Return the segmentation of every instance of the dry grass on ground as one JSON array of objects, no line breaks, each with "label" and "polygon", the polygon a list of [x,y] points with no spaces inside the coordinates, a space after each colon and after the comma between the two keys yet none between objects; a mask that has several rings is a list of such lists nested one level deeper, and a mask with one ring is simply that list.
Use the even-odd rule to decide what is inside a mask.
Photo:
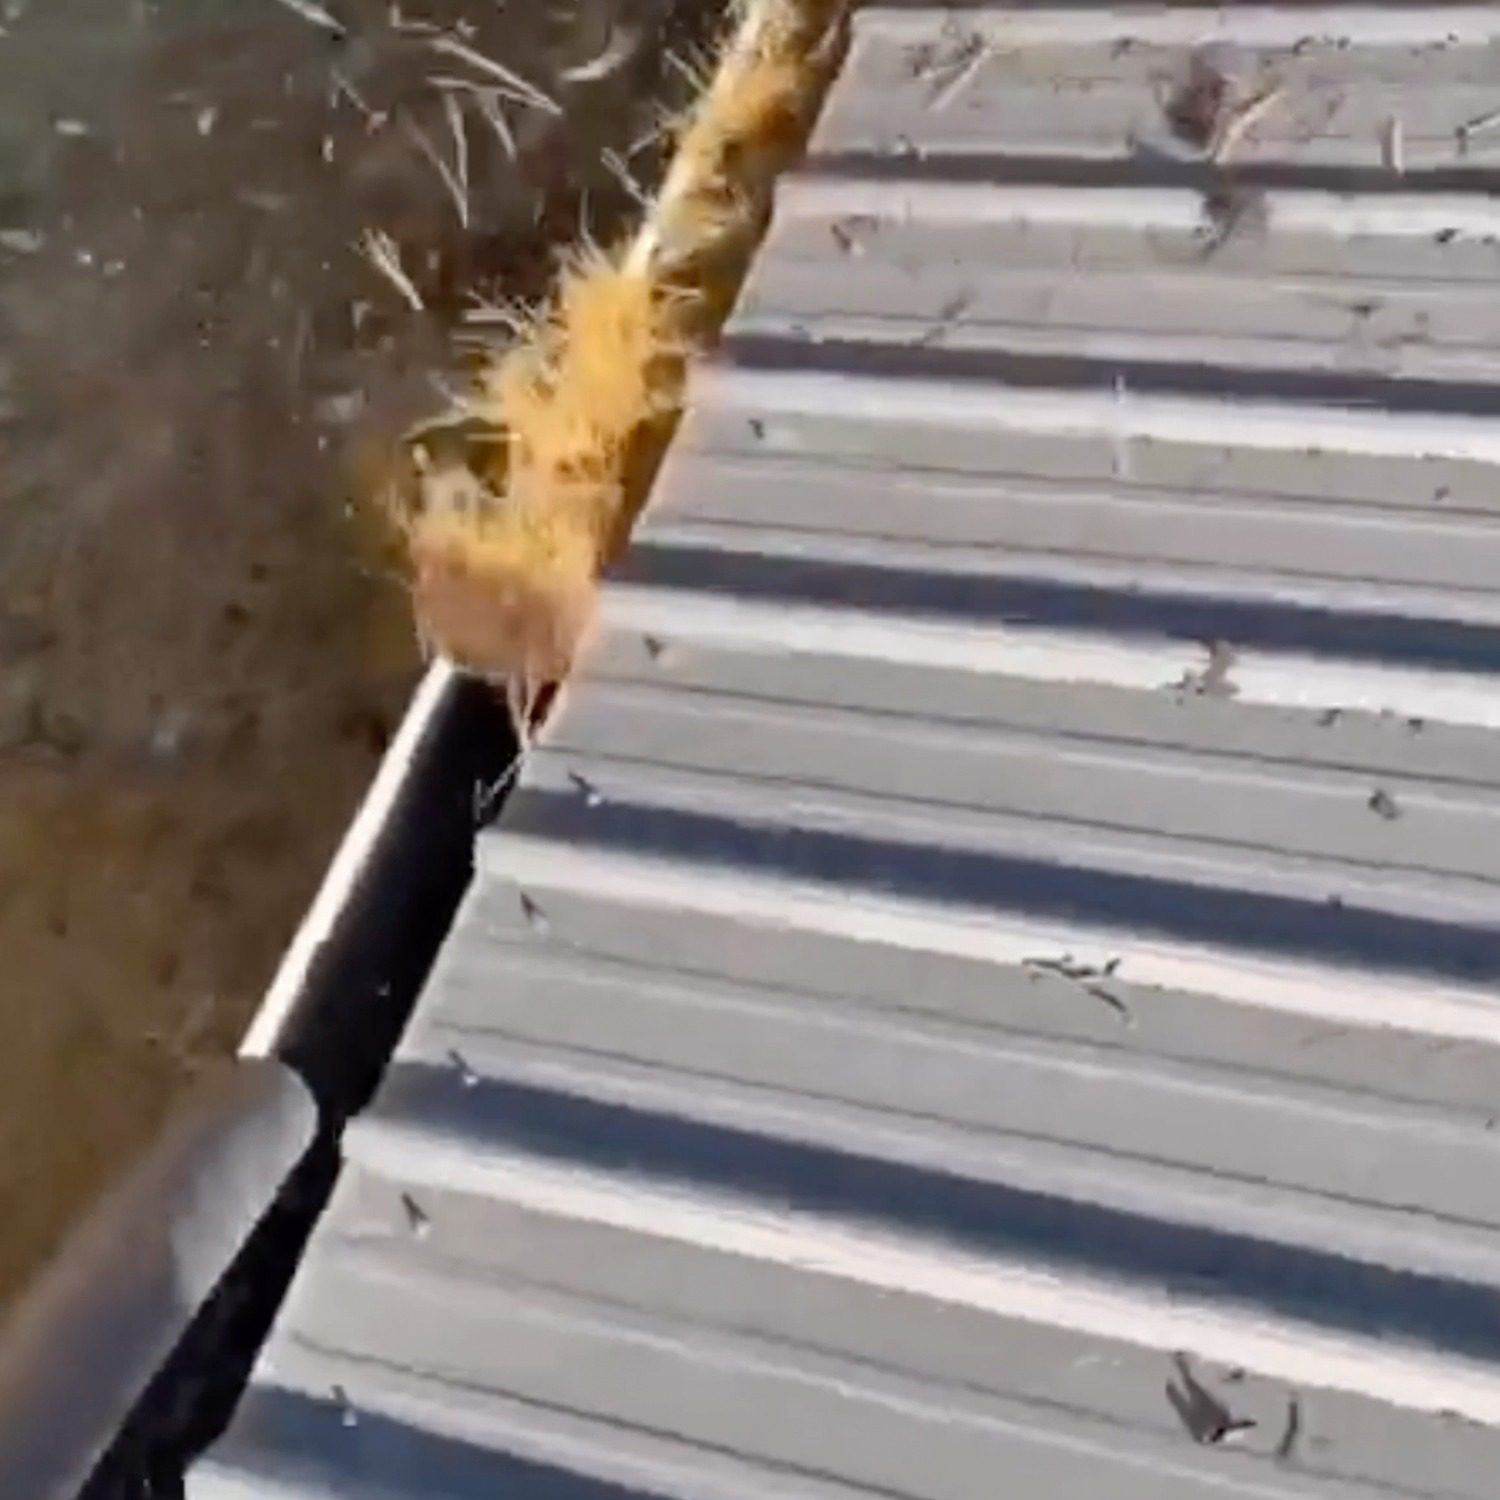
[{"label": "dry grass on ground", "polygon": [[588,246],[568,256],[552,299],[518,321],[515,342],[484,367],[459,416],[464,434],[461,455],[437,459],[434,444],[415,444],[416,479],[396,508],[410,550],[417,615],[430,642],[473,670],[534,689],[566,673],[590,618],[598,575],[623,546],[678,414],[689,360],[710,344],[726,315],[768,214],[773,180],[799,150],[837,59],[842,35],[843,0],[747,0],[737,15],[710,85],[675,129],[676,152],[657,211],[634,241],[610,249]]}]

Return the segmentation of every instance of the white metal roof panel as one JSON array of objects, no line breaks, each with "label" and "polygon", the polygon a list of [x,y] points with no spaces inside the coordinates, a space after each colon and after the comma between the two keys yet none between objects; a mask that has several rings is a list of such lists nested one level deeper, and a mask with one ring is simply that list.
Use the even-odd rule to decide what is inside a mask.
[{"label": "white metal roof panel", "polygon": [[[705,371],[634,548],[608,589],[600,637],[481,851],[474,884],[378,1100],[347,1136],[348,1165],[235,1425],[190,1483],[194,1500],[278,1496],[1104,1496],[1487,1496],[1500,1454],[1500,852],[1500,574],[1489,111],[1500,108],[1500,12],[1491,7],[961,8],[867,7],[804,169],[790,181],[716,367]],[[1200,46],[1266,99],[1225,170],[1195,161],[1164,119]]]}]

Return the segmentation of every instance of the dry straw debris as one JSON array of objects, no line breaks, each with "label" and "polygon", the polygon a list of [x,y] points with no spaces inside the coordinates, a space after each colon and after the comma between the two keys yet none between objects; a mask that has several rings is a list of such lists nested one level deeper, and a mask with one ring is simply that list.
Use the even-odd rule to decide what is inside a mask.
[{"label": "dry straw debris", "polygon": [[843,0],[747,0],[732,27],[711,84],[677,127],[674,158],[654,214],[632,242],[611,250],[587,245],[566,257],[553,298],[522,321],[515,342],[486,367],[460,413],[466,435],[461,457],[439,462],[419,439],[414,451],[418,479],[397,511],[411,559],[415,605],[426,638],[461,664],[494,679],[525,686],[527,699],[566,673],[590,619],[598,576],[625,543],[679,411],[688,363],[716,336],[768,215],[773,180],[800,148],[837,58],[843,34]]}]

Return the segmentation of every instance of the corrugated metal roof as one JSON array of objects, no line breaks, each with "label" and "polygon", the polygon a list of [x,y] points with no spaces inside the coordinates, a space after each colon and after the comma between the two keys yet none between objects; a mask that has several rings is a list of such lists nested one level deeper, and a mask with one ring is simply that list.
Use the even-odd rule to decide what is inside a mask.
[{"label": "corrugated metal roof", "polygon": [[[1500,1467],[1500,737],[1500,430],[1496,409],[1500,16],[1497,8],[945,9],[867,7],[803,170],[789,182],[719,363],[704,375],[635,547],[607,594],[605,630],[479,856],[479,873],[375,1106],[350,1129],[345,1173],[232,1431],[191,1479],[191,1497],[663,1494],[677,1496],[1486,1496]],[[1185,91],[1219,77],[1247,107],[1228,168],[1193,159]]]}]

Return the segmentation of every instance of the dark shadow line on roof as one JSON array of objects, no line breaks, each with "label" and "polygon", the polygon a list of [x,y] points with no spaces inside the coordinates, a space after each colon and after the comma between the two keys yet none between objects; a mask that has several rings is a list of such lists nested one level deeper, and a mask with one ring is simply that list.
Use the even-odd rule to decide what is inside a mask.
[{"label": "dark shadow line on roof", "polygon": [[1383,166],[1277,161],[1241,161],[1228,168],[1201,159],[1145,150],[1108,157],[973,151],[891,150],[832,151],[813,155],[798,169],[799,177],[894,184],[1002,186],[1036,185],[1063,188],[1177,188],[1203,193],[1221,190],[1227,181],[1246,190],[1299,191],[1378,197],[1492,193],[1500,189],[1500,172],[1492,166],[1432,167],[1397,173]]},{"label": "dark shadow line on roof", "polygon": [[1493,382],[1394,377],[1356,372],[1221,364],[1204,361],[1152,360],[1030,353],[997,348],[938,347],[932,344],[731,332],[723,342],[723,357],[730,367],[774,373],[817,373],[889,380],[988,383],[1014,388],[1094,391],[1121,395],[1176,394],[1211,400],[1235,400],[1408,414],[1500,416],[1500,387]]},{"label": "dark shadow line on roof", "polygon": [[[1500,927],[1469,925],[1349,905],[1060,863],[994,850],[961,849],[775,823],[753,823],[701,812],[609,801],[589,805],[586,799],[521,787],[512,797],[507,828],[585,847],[590,845],[751,877],[816,882],[854,902],[871,893],[971,913],[975,908],[1181,941],[1219,945],[1259,957],[1275,956],[1487,985],[1500,981]],[[1060,957],[1051,951],[1037,953],[1037,959]]]},{"label": "dark shadow line on roof", "polygon": [[641,538],[624,557],[613,575],[624,582],[713,593],[756,601],[924,616],[979,628],[1007,626],[1073,630],[1255,650],[1302,653],[1344,660],[1482,672],[1500,671],[1500,625],[1319,607],[1290,601],[1235,598],[1151,589],[1114,588],[1035,577],[1013,577],[702,547],[656,544]]},{"label": "dark shadow line on roof", "polygon": [[420,1429],[380,1414],[275,1389],[263,1389],[252,1394],[254,1446],[247,1452],[242,1439],[236,1472],[290,1487],[300,1494],[349,1493],[371,1486],[382,1496],[415,1500],[492,1500],[509,1495],[535,1500],[618,1500],[662,1494],[615,1483],[508,1452]]},{"label": "dark shadow line on roof", "polygon": [[754,1210],[814,1214],[876,1230],[932,1237],[957,1249],[1037,1264],[1275,1313],[1319,1326],[1399,1338],[1472,1357],[1500,1358],[1500,1296],[1494,1287],[1358,1259],[1356,1255],[1269,1240],[965,1175],[960,1170],[916,1165],[690,1118],[691,1100],[680,1116],[491,1077],[463,1086],[449,1070],[404,1064],[393,1074],[379,1113],[381,1120],[460,1143],[465,1150],[519,1149],[577,1168],[602,1170],[642,1184],[731,1195]]}]

